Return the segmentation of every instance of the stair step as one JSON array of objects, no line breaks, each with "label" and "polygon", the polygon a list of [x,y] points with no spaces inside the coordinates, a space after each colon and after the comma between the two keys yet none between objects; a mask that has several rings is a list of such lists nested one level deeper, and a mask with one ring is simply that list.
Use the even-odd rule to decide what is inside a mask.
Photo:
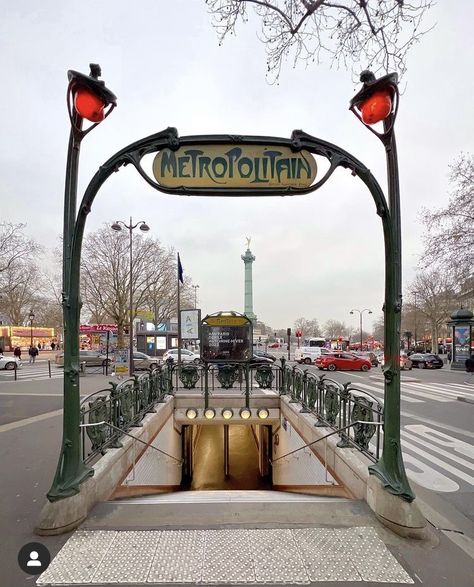
[{"label": "stair step", "polygon": [[104,502],[95,506],[82,526],[82,529],[144,529],[233,527],[271,527],[314,526],[351,527],[355,525],[376,525],[375,518],[365,502],[337,497],[327,497],[271,491],[195,491],[163,494]]}]

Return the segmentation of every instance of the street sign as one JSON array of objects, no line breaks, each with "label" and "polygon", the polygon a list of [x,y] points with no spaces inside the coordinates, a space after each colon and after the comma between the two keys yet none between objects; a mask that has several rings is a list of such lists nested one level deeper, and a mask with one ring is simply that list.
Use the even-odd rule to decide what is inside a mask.
[{"label": "street sign", "polygon": [[256,191],[260,188],[279,187],[307,188],[313,184],[317,173],[317,164],[312,154],[307,150],[294,151],[289,147],[281,145],[217,144],[198,144],[173,150],[166,148],[158,152],[153,163],[153,173],[159,185],[169,188],[183,187],[188,188],[249,188]]},{"label": "street sign", "polygon": [[199,309],[192,309],[188,310],[181,310],[181,340],[198,340],[200,337],[200,318],[201,313]]},{"label": "street sign", "polygon": [[116,375],[129,375],[129,349],[114,349],[114,369]]}]

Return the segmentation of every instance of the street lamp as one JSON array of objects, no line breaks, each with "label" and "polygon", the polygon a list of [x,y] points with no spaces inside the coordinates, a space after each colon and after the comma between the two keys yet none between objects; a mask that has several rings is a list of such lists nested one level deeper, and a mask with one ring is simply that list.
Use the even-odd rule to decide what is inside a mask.
[{"label": "street lamp", "polygon": [[[401,450],[400,433],[400,368],[399,351],[402,302],[401,279],[401,231],[399,175],[396,143],[394,129],[399,103],[398,76],[395,72],[376,79],[372,72],[364,71],[359,78],[363,85],[350,102],[350,109],[354,114],[382,143],[385,149],[387,169],[388,197],[388,210],[377,209],[377,213],[384,218],[386,238],[390,245],[385,247],[385,259],[386,273],[385,277],[384,328],[385,351],[384,380],[384,431],[382,457],[377,463],[369,467],[369,472],[379,478],[388,491],[412,501],[415,497],[407,478]],[[370,126],[382,121],[383,127],[380,132]]]},{"label": "street lamp", "polygon": [[196,310],[197,306],[197,289],[201,286],[197,285],[193,285],[192,287],[194,288],[194,307]]},{"label": "street lamp", "polygon": [[360,329],[360,349],[362,352],[363,337],[363,333],[362,316],[364,312],[368,312],[368,314],[372,314],[372,311],[369,309],[365,309],[361,310],[357,309],[352,309],[349,314],[353,315],[355,311],[359,313]]},{"label": "street lamp", "polygon": [[[63,426],[63,435],[61,449],[54,479],[47,496],[49,500],[53,501],[79,493],[79,485],[94,473],[93,469],[82,461],[79,430],[81,422],[79,373],[79,332],[81,303],[79,298],[80,276],[78,268],[80,264],[80,252],[73,258],[75,228],[77,220],[77,189],[80,148],[83,138],[111,113],[117,103],[117,98],[105,85],[105,81],[99,80],[101,69],[98,64],[90,64],[90,76],[72,70],[68,71],[67,105],[70,123],[70,130],[67,156],[64,199],[62,287],[64,335]],[[93,123],[86,129],[82,127],[84,119]]]},{"label": "street lamp", "polygon": [[33,346],[33,323],[35,316],[33,310],[30,310],[29,316],[28,316],[30,323],[30,346]]},{"label": "street lamp", "polygon": [[132,280],[133,272],[133,245],[132,232],[135,228],[139,227],[140,230],[147,233],[150,229],[144,220],[134,224],[132,222],[132,217],[130,217],[130,224],[128,225],[121,221],[117,221],[111,225],[112,229],[117,232],[122,230],[122,226],[129,231],[129,262],[130,260],[129,272],[130,276],[129,281],[129,373],[131,377],[134,372],[133,345],[133,278]]}]

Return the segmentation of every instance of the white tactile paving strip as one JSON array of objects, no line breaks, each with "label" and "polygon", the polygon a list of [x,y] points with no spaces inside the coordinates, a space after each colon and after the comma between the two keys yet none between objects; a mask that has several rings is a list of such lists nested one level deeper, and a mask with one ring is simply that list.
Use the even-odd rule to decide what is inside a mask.
[{"label": "white tactile paving strip", "polygon": [[415,583],[389,551],[372,527],[347,528],[247,529],[135,531],[96,531],[78,530],[68,541],[37,581],[38,585],[83,585],[157,584],[305,584],[324,581],[346,581],[411,584]]}]

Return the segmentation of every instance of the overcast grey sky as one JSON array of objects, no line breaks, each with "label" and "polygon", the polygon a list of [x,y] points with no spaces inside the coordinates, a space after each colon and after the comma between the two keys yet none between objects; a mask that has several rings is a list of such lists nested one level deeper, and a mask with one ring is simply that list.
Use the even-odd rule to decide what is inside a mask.
[{"label": "overcast grey sky", "polygon": [[[385,160],[382,145],[348,112],[348,102],[357,89],[349,72],[322,65],[295,69],[287,62],[278,85],[269,85],[265,79],[265,54],[253,24],[238,26],[238,35],[219,45],[203,0],[91,1],[44,0],[40,3],[24,0],[12,3],[2,0],[1,43],[3,88],[0,98],[3,139],[0,144],[1,220],[27,223],[27,232],[47,247],[54,247],[62,230],[64,172],[69,125],[65,105],[68,68],[87,72],[90,61],[100,63],[106,84],[118,95],[118,109],[82,143],[80,175],[80,195],[98,166],[126,144],[169,126],[176,126],[180,134],[217,133],[259,134],[289,137],[295,127],[339,145],[363,160],[385,189]],[[147,220],[153,235],[180,251],[184,269],[199,286],[199,300],[204,312],[232,309],[243,311],[243,292],[245,236],[251,236],[254,262],[254,309],[258,318],[277,328],[291,326],[296,318],[338,319],[357,327],[358,317],[348,315],[351,308],[372,308],[374,318],[380,315],[383,302],[384,266],[382,228],[370,196],[360,181],[341,170],[318,192],[302,197],[233,199],[171,196],[154,191],[129,167],[112,176],[98,195],[86,229],[95,231],[102,223],[130,217]],[[474,150],[472,23],[474,19],[474,3],[470,0],[440,2],[427,16],[426,24],[438,24],[410,53],[397,126],[401,181],[404,283],[409,283],[422,251],[420,208],[443,206],[447,200],[449,163],[462,151]]]}]

